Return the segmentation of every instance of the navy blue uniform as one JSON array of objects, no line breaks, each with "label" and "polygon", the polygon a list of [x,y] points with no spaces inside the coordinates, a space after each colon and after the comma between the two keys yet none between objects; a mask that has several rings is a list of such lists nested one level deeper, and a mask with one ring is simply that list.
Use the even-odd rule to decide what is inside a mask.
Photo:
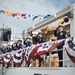
[{"label": "navy blue uniform", "polygon": [[18,50],[17,46],[12,46],[12,49],[13,51]]},{"label": "navy blue uniform", "polygon": [[[44,37],[42,37],[44,36],[40,37],[37,39],[37,43],[40,44],[45,42],[46,41]],[[43,58],[41,58],[39,62],[40,63],[42,62]],[[38,65],[40,66],[41,64]]]},{"label": "navy blue uniform", "polygon": [[23,44],[27,47],[32,45],[33,44],[29,41],[27,42],[26,42]]},{"label": "navy blue uniform", "polygon": [[22,46],[21,42],[18,46],[17,44],[17,49],[22,49]]},{"label": "navy blue uniform", "polygon": [[[57,40],[64,39],[66,39],[66,31],[63,30],[63,31],[57,33],[56,29],[55,31],[54,29],[54,34],[57,38]],[[64,43],[58,47],[58,49],[63,48]]]},{"label": "navy blue uniform", "polygon": [[4,54],[7,53],[7,49],[5,48],[6,49],[2,49],[2,53]]},{"label": "navy blue uniform", "polygon": [[12,52],[12,48],[7,48],[7,52]]},{"label": "navy blue uniform", "polygon": [[[56,29],[55,31],[54,29],[54,35],[57,36],[57,40],[64,39],[66,39],[66,31],[63,30],[63,31],[57,33]],[[63,60],[63,51],[58,51],[59,60]],[[61,44],[58,48],[58,49],[62,49],[64,44],[65,43]],[[62,67],[63,66],[63,62],[59,62],[59,66]]]},{"label": "navy blue uniform", "polygon": [[41,37],[37,39],[37,41],[40,45],[40,43],[44,43],[45,42],[45,38],[43,37]]}]

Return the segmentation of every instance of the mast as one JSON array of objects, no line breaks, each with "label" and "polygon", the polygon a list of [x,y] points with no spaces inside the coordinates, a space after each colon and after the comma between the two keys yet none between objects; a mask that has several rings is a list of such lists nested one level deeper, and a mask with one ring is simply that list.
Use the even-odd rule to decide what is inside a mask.
[{"label": "mast", "polygon": [[3,36],[4,28],[4,24],[3,22],[2,28],[1,39],[3,42]]}]

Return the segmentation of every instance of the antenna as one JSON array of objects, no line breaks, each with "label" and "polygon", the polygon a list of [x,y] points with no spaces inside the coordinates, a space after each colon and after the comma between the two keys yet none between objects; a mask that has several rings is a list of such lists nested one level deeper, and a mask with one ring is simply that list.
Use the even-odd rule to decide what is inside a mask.
[{"label": "antenna", "polygon": [[3,22],[2,28],[1,37],[2,42],[3,40],[3,36],[4,28],[4,24]]}]

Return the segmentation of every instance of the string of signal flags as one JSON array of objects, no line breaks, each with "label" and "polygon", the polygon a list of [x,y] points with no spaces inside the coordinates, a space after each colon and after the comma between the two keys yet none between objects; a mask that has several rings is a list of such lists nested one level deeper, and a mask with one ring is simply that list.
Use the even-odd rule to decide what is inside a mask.
[{"label": "string of signal flags", "polygon": [[50,17],[51,15],[50,14],[44,15],[35,15],[23,13],[17,12],[12,12],[8,11],[0,10],[0,14],[3,14],[7,16],[17,17],[18,20],[20,17],[23,17],[23,19],[26,19],[31,17],[32,19],[33,22],[36,18],[39,18],[39,21],[43,19],[46,19]]}]

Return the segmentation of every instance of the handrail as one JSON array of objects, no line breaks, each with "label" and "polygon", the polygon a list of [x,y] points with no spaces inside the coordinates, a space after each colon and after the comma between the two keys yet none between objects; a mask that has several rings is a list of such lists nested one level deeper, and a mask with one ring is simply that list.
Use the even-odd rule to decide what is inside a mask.
[{"label": "handrail", "polygon": [[[64,67],[65,61],[72,61],[70,59],[67,58],[66,59],[64,58],[65,50],[63,50],[64,48],[63,49],[57,49],[57,50],[55,49],[52,52],[50,52],[49,59],[52,57],[52,54],[51,53],[57,51],[57,52],[63,50],[63,60],[49,60],[50,65],[49,66],[51,66],[51,62],[59,62],[59,61],[63,61],[63,67]],[[2,56],[4,56],[9,53],[6,53],[5,55]],[[18,50],[13,53],[17,52],[17,51],[20,51]],[[25,48],[22,49],[23,51]],[[9,54],[11,53],[12,54],[11,52]],[[12,64],[14,64],[12,63]],[[64,47],[64,46],[63,46]],[[20,49],[21,50],[21,49]]]},{"label": "handrail", "polygon": [[[49,66],[50,67],[51,67],[51,63],[54,62],[64,61],[63,62],[63,67],[65,67],[64,63],[67,61],[71,61],[72,60],[63,58],[63,60],[51,60],[51,54],[52,56],[51,51],[49,57],[50,55]],[[56,50],[52,51],[52,52],[57,51],[59,51],[63,49],[60,49]],[[64,49],[63,51],[63,55],[64,55]],[[13,63],[12,63],[12,67],[13,67]],[[13,62],[14,61],[10,61],[12,62]],[[63,56],[63,57],[64,57],[65,56]],[[22,66],[23,66],[23,65],[22,64]],[[25,65],[24,64],[24,66],[25,66]]]}]

